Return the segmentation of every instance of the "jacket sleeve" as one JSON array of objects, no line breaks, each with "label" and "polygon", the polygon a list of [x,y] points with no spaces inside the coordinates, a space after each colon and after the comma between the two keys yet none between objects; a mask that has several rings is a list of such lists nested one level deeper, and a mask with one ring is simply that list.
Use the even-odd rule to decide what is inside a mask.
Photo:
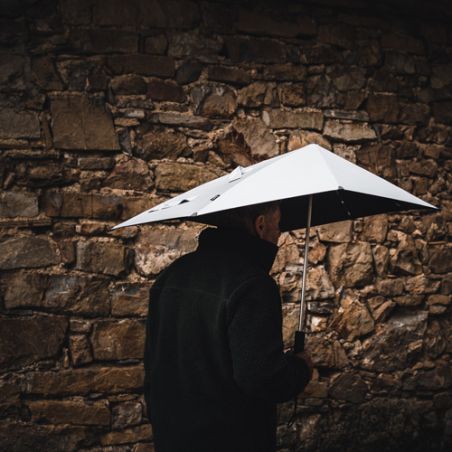
[{"label": "jacket sleeve", "polygon": [[290,353],[284,353],[282,335],[282,309],[278,286],[270,276],[261,276],[249,280],[236,289],[230,298],[228,305],[228,337],[232,358],[234,379],[241,390],[251,396],[274,402],[282,402],[287,401],[294,397],[305,388],[310,378],[310,372],[306,362]]}]

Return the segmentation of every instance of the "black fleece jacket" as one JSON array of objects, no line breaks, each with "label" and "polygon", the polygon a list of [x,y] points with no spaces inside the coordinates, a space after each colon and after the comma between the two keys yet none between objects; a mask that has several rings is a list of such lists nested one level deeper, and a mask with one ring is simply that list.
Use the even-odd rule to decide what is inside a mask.
[{"label": "black fleece jacket", "polygon": [[283,350],[281,301],[277,285],[268,274],[277,252],[277,246],[242,231],[230,229],[206,229],[201,233],[197,250],[178,259],[161,274],[151,290],[145,350],[145,396],[149,418],[153,426],[155,444],[157,452],[262,452],[276,450],[276,403],[290,400],[305,387],[309,379],[309,371],[304,361]]}]

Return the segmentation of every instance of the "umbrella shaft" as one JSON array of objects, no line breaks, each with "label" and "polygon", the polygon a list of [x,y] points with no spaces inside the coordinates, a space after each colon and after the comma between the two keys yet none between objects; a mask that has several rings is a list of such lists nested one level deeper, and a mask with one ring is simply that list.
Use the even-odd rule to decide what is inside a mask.
[{"label": "umbrella shaft", "polygon": [[311,220],[312,210],[312,195],[310,195],[309,198],[308,212],[306,229],[306,233],[304,255],[303,271],[302,282],[302,288],[300,308],[300,313],[298,331],[304,331],[305,327],[306,317],[306,312],[305,293],[307,273],[308,263],[308,253],[310,233]]}]

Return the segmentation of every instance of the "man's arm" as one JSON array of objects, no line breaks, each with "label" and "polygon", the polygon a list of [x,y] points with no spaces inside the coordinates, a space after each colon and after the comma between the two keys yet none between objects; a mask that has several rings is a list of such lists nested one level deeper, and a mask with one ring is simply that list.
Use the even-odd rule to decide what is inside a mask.
[{"label": "man's arm", "polygon": [[311,377],[311,370],[308,364],[302,357],[283,352],[282,327],[282,315],[281,302],[278,287],[272,278],[263,276],[251,279],[240,286],[232,295],[228,305],[229,313],[228,335],[232,358],[234,377],[237,384],[244,392],[252,396],[275,402],[283,402],[291,399],[304,389]]}]

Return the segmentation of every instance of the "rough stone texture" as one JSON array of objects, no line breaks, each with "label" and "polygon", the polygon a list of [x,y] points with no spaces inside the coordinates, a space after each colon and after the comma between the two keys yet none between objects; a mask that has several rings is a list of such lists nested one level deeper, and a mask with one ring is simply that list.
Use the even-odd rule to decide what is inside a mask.
[{"label": "rough stone texture", "polygon": [[122,429],[126,427],[140,423],[142,419],[142,414],[143,408],[140,402],[131,401],[129,402],[125,402],[115,406],[112,410],[112,414],[113,420],[112,424],[114,428],[118,429]]},{"label": "rough stone texture", "polygon": [[0,115],[0,138],[26,138],[33,139],[40,138],[40,126],[38,117],[36,113],[27,111],[18,112],[12,109],[2,108]]},{"label": "rough stone texture", "polygon": [[32,372],[27,375],[26,388],[25,393],[44,396],[88,394],[92,392],[113,394],[127,392],[134,392],[142,387],[144,374],[142,366],[136,366],[106,367],[95,367],[80,369],[63,370],[58,372],[54,371],[40,371]]},{"label": "rough stone texture", "polygon": [[194,250],[197,245],[197,238],[199,231],[192,228],[187,230],[179,228],[150,228],[141,231],[139,239],[137,240],[135,252],[135,264],[138,271],[144,275],[157,275],[173,261],[181,255]]},{"label": "rough stone texture", "polygon": [[333,320],[331,326],[342,336],[347,338],[348,340],[352,341],[357,338],[365,335],[373,331],[374,327],[374,320],[365,306],[359,301],[351,297],[346,297],[341,301],[341,305],[336,316]]},{"label": "rough stone texture", "polygon": [[27,405],[31,413],[33,421],[42,423],[82,425],[95,425],[106,426],[110,424],[111,416],[107,401],[101,401],[87,402],[83,400],[75,399],[76,400],[48,401],[37,400],[35,401],[30,401]]},{"label": "rough stone texture", "polygon": [[93,330],[91,337],[94,359],[102,361],[103,360],[140,359],[143,357],[144,349],[144,336],[145,330],[143,322],[135,320],[122,320],[118,321],[107,321],[96,323]]},{"label": "rough stone texture", "polygon": [[0,242],[0,269],[6,270],[30,267],[34,268],[54,265],[60,263],[60,258],[55,243],[48,240],[49,239],[36,236],[23,236],[25,237],[10,238]]},{"label": "rough stone texture", "polygon": [[[313,380],[300,397],[294,426],[287,427],[293,404],[282,404],[278,412],[278,450],[366,452],[380,450],[440,451],[452,449],[451,308],[452,273],[449,240],[452,233],[450,189],[452,130],[451,10],[447,1],[425,2],[360,2],[353,0],[323,0],[319,2],[236,2],[189,0],[31,0],[0,2],[0,322],[0,448],[10,451],[38,450],[142,452],[155,450],[142,392],[143,370],[140,354],[150,287],[158,274],[177,257],[194,249],[201,226],[189,222],[111,230],[112,226],[198,184],[221,175],[238,165],[247,166],[315,142],[441,208],[435,214],[415,210],[381,215],[313,228],[307,279],[307,347],[316,363]],[[271,274],[281,287],[285,347],[291,346],[298,321],[305,231],[285,233]]]},{"label": "rough stone texture", "polygon": [[168,158],[174,159],[183,153],[187,148],[187,139],[185,135],[172,130],[154,130],[142,136],[142,150],[140,150],[140,156],[146,160]]},{"label": "rough stone texture", "polygon": [[277,129],[280,128],[299,128],[306,129],[321,130],[323,125],[323,115],[321,111],[317,110],[306,110],[294,112],[273,110],[269,112],[264,111],[263,115],[263,119],[267,126]]},{"label": "rough stone texture", "polygon": [[134,285],[123,285],[115,289],[112,294],[111,307],[111,312],[113,316],[129,316],[131,315],[143,317],[147,315],[149,298],[149,287],[139,284]]},{"label": "rough stone texture", "polygon": [[53,119],[53,127],[54,143],[56,148],[88,150],[94,149],[103,150],[119,150],[118,142],[110,115],[101,104],[85,96],[65,96],[52,99],[51,106],[51,111]]},{"label": "rough stone texture", "polygon": [[212,169],[197,165],[182,163],[173,164],[161,162],[155,169],[156,179],[156,185],[157,189],[165,192],[172,191],[187,191],[201,184],[209,181],[219,176],[218,172]]},{"label": "rough stone texture", "polygon": [[375,131],[367,124],[363,123],[355,123],[336,120],[327,120],[325,126],[324,135],[329,138],[340,140],[347,142],[357,142],[376,139]]},{"label": "rough stone texture", "polygon": [[271,157],[278,154],[278,146],[275,139],[263,122],[258,119],[251,118],[247,119],[240,119],[233,122],[234,129],[239,133],[243,135],[245,141],[249,147],[252,155],[259,159]]},{"label": "rough stone texture", "polygon": [[18,216],[33,217],[39,214],[38,205],[38,200],[36,195],[32,193],[22,192],[5,192],[0,195],[0,217],[14,217]]},{"label": "rough stone texture", "polygon": [[361,286],[370,283],[373,278],[373,274],[372,257],[370,245],[364,242],[358,242],[347,244],[340,244],[331,247],[328,254],[329,273],[333,283],[340,285],[345,285],[346,287]]},{"label": "rough stone texture", "polygon": [[105,315],[109,313],[110,304],[108,290],[108,279],[75,275],[54,275],[27,273],[17,273],[9,277],[5,277],[2,282],[5,288],[4,293],[4,301],[6,309],[15,309],[29,307],[55,311],[68,311],[73,313],[93,315]]},{"label": "rough stone texture", "polygon": [[[33,318],[0,318],[1,329],[0,344],[0,365],[5,369],[12,366],[16,367],[30,364],[40,360],[53,357],[60,351],[68,324],[67,319],[59,316],[37,316]],[[52,334],[48,333],[52,330]]]},{"label": "rough stone texture", "polygon": [[115,242],[79,242],[77,245],[77,269],[87,272],[100,273],[108,275],[116,276],[125,271],[126,267],[126,251],[124,246]]}]

